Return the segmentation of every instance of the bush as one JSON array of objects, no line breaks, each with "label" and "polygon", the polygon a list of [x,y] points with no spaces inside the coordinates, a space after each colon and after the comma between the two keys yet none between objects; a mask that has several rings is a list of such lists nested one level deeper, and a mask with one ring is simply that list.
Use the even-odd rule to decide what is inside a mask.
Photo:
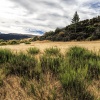
[{"label": "bush", "polygon": [[23,42],[26,44],[31,44],[31,42],[27,41]]},{"label": "bush", "polygon": [[88,66],[88,78],[97,78],[95,79],[99,78],[100,72],[100,67],[99,60],[100,62],[100,58],[99,54],[98,57],[95,53],[91,52],[90,51],[80,47],[72,47],[71,49],[70,47],[69,53],[68,51],[66,56],[68,60],[68,62],[70,66],[71,67],[76,70],[78,70],[80,68],[85,68],[85,66]]},{"label": "bush", "polygon": [[[92,58],[94,59],[99,57],[94,54],[83,48],[77,47],[72,47],[67,53],[67,54],[63,63],[61,64],[60,69],[60,80],[62,84],[64,89],[65,89],[67,99],[70,100],[76,99],[81,100],[94,100],[94,98],[87,90],[88,86],[87,88],[88,81],[85,80],[88,80],[91,76],[93,80],[94,77],[95,78],[94,76],[98,76],[96,75],[98,73],[99,74],[97,70],[95,72],[96,74],[95,74],[89,69],[94,67],[92,66],[90,66],[88,62],[90,61],[88,60]],[[95,65],[94,63],[93,61],[93,65]],[[93,77],[91,75],[95,75],[93,76]]]},{"label": "bush", "polygon": [[11,51],[12,50],[6,49],[0,49],[0,63],[4,63],[7,62],[12,58],[13,54]]},{"label": "bush", "polygon": [[35,48],[29,48],[27,51],[29,54],[34,55],[38,54],[40,51],[38,48],[34,47]]},{"label": "bush", "polygon": [[44,55],[40,58],[40,62],[41,66],[43,72],[48,72],[50,70],[55,74],[57,74],[59,72],[59,68],[61,64],[63,61],[63,57],[61,56],[55,56],[57,57]]},{"label": "bush", "polygon": [[47,48],[44,52],[46,53],[44,54],[51,55],[59,55],[60,53],[60,49],[56,47],[51,47],[53,48]]},{"label": "bush", "polygon": [[0,46],[5,45],[7,45],[7,42],[2,42],[1,41]]},{"label": "bush", "polygon": [[35,74],[35,71],[34,70],[38,63],[36,59],[33,57],[26,54],[20,53],[18,54],[13,57],[12,58],[9,63],[10,63],[9,69],[10,69],[11,74],[14,74],[20,76],[26,76],[30,78],[33,78]]},{"label": "bush", "polygon": [[9,39],[8,44],[13,45],[19,44],[19,41],[17,40],[10,40]]},{"label": "bush", "polygon": [[0,39],[0,43],[3,42],[5,41],[2,39]]}]

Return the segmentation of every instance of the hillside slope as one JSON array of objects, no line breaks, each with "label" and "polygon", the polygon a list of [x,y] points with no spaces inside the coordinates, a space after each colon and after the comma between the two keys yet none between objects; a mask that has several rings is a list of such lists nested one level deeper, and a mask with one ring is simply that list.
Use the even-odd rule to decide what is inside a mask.
[{"label": "hillside slope", "polygon": [[100,16],[90,19],[88,19],[78,22],[77,25],[76,34],[75,31],[75,26],[76,25],[72,24],[60,29],[61,28],[58,28],[54,31],[46,32],[43,36],[39,37],[35,37],[34,40],[38,40],[37,39],[41,40],[45,40],[60,41],[65,41],[76,40],[80,41],[78,40],[95,40],[100,39]]}]

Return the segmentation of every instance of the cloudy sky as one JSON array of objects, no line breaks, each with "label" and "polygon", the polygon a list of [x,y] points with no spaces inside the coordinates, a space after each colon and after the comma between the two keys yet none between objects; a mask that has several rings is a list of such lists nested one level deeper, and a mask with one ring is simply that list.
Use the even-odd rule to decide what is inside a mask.
[{"label": "cloudy sky", "polygon": [[0,0],[0,32],[7,33],[14,33],[31,34],[42,34],[47,31],[54,30],[55,30],[56,27],[64,27],[72,22],[71,21],[71,20],[75,11],[78,11],[78,13],[81,21],[82,20],[89,18],[95,17],[99,15],[100,15],[100,0]]}]

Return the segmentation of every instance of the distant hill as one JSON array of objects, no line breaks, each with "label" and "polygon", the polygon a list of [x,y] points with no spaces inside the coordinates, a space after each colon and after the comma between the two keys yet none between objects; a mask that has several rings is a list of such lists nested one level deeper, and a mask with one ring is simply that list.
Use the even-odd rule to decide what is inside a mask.
[{"label": "distant hill", "polygon": [[39,37],[34,37],[34,40],[38,40],[37,39],[41,40],[45,40],[60,41],[66,41],[75,40],[79,41],[82,40],[95,40],[100,39],[100,16],[90,19],[88,19],[81,21],[77,23],[77,29],[75,34],[75,26],[76,25],[72,24],[60,29],[61,28],[58,28],[54,31],[46,32],[43,36]]},{"label": "distant hill", "polygon": [[0,39],[7,40],[17,39],[16,40],[22,39],[34,37],[33,35],[22,34],[12,33],[7,34],[1,33],[0,34]]}]

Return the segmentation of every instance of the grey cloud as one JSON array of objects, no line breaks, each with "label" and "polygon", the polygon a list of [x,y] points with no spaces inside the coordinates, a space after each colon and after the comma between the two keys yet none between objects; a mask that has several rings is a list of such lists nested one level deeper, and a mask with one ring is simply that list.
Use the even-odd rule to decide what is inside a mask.
[{"label": "grey cloud", "polygon": [[66,5],[70,5],[68,4],[73,5],[74,5],[78,3],[77,0],[59,0],[62,2],[66,4]]},{"label": "grey cloud", "polygon": [[[20,30],[22,29],[22,32],[26,32],[26,29],[32,28],[33,29],[46,31],[53,30],[57,27],[64,27],[72,22],[71,21],[71,20],[76,10],[78,11],[80,18],[80,19],[84,20],[82,19],[90,18],[99,14],[97,9],[95,10],[92,6],[91,8],[91,3],[94,3],[100,0],[93,1],[95,0],[8,0],[14,3],[13,9],[20,8],[18,9],[22,8],[26,11],[25,14],[19,16],[19,18],[14,19],[14,21],[9,22],[1,23],[3,27],[3,24],[7,24],[8,27],[10,25],[15,28],[16,27]],[[10,13],[12,15],[13,13],[14,12]]]},{"label": "grey cloud", "polygon": [[14,2],[23,7],[31,13],[37,10],[37,8],[32,5],[36,5],[36,0],[35,2],[32,0],[12,0],[10,1]]}]

